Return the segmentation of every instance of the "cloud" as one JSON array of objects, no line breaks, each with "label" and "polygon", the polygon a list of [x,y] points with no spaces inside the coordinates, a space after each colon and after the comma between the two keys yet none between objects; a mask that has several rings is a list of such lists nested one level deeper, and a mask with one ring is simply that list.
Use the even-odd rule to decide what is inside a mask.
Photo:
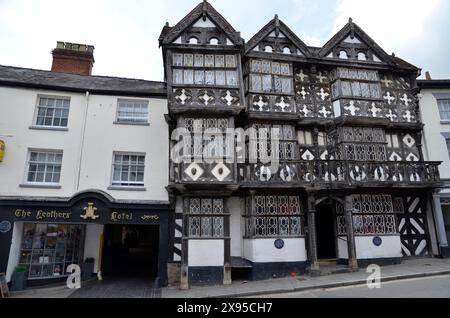
[{"label": "cloud", "polygon": [[[167,20],[174,25],[195,7],[201,0],[67,0],[0,0],[0,42],[2,46],[0,53],[0,64],[45,69],[49,69],[51,65],[51,50],[58,40],[95,45],[95,59],[93,74],[163,80],[163,68],[161,52],[157,42],[161,29]],[[447,0],[410,1],[392,0],[293,0],[209,0],[219,12],[248,40],[278,13],[281,19],[308,45],[321,46],[345,24],[350,16],[389,53],[393,51],[410,62],[431,70],[433,74],[450,77],[450,67],[447,62],[450,44],[446,34],[450,34],[448,21],[449,5]]]}]

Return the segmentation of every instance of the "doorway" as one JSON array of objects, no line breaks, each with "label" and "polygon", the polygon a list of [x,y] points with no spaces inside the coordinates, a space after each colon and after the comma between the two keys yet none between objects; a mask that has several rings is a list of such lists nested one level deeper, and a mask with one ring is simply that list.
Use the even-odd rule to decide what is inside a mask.
[{"label": "doorway", "polygon": [[158,274],[158,259],[159,237],[159,226],[123,225],[106,225],[105,228],[102,269],[103,276],[138,277],[155,278]]},{"label": "doorway", "polygon": [[333,260],[337,258],[336,249],[335,221],[334,214],[334,210],[332,204],[328,204],[324,203],[316,207],[316,224],[317,246],[317,252],[319,260]]}]

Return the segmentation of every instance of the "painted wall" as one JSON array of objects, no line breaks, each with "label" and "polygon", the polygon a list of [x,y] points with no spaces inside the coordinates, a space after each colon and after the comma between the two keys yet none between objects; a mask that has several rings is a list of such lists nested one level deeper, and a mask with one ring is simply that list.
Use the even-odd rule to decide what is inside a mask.
[{"label": "painted wall", "polygon": [[228,209],[231,215],[230,218],[230,225],[231,247],[231,256],[242,257],[243,253],[243,243],[244,229],[243,220],[242,216],[244,212],[244,199],[237,197],[233,197],[228,200]]},{"label": "painted wall", "polygon": [[[90,96],[85,141],[84,145],[81,170],[80,189],[100,189],[109,193],[115,198],[119,199],[144,200],[168,200],[168,194],[165,188],[168,184],[169,166],[168,156],[169,152],[168,128],[163,115],[167,112],[167,101],[162,99],[143,99],[149,101],[149,126],[115,125],[118,97],[104,96]],[[112,180],[112,163],[114,151],[146,154],[145,163],[145,185],[146,191],[120,191],[108,190]]]},{"label": "painted wall", "polygon": [[433,94],[438,93],[445,93],[450,94],[450,89],[441,89],[437,90],[422,90],[421,93],[423,96],[420,101],[420,105],[422,120],[425,125],[424,130],[424,155],[426,160],[435,161],[441,161],[443,162],[440,169],[441,178],[450,178],[450,160],[445,139],[441,133],[450,133],[450,124],[445,124],[441,122],[437,101]]},{"label": "painted wall", "polygon": [[307,258],[304,238],[290,238],[284,239],[285,245],[282,249],[277,249],[274,245],[275,239],[244,239],[244,258],[250,261],[257,263],[287,262],[303,262],[307,260]]},{"label": "painted wall", "polygon": [[13,227],[13,231],[11,244],[6,275],[7,282],[11,282],[11,277],[16,267],[19,263],[20,257],[20,251],[22,243],[23,230],[24,222],[15,222]]},{"label": "painted wall", "polygon": [[224,266],[224,240],[189,240],[188,249],[188,267],[211,267]]},{"label": "painted wall", "polygon": [[94,273],[98,273],[99,255],[101,239],[102,234],[105,226],[96,224],[88,224],[86,227],[85,242],[84,253],[84,257],[83,262],[87,258],[91,258],[91,257],[95,259]]},{"label": "painted wall", "polygon": [[[31,89],[21,89],[0,87],[0,138],[6,142],[6,151],[4,160],[0,165],[0,174],[2,178],[0,185],[0,196],[70,197],[83,190],[98,189],[107,192],[115,199],[168,201],[168,195],[165,187],[168,183],[168,156],[169,152],[168,129],[163,115],[167,112],[167,101],[163,99],[147,99],[149,103],[149,126],[119,125],[114,124],[119,96],[106,96],[92,95],[87,98],[85,94]],[[40,149],[63,150],[63,160],[60,184],[62,189],[51,189],[19,187],[26,182],[27,158],[29,148]],[[145,180],[146,191],[119,191],[107,190],[111,184],[113,151],[146,153]],[[39,95],[70,97],[70,111],[67,131],[29,129],[35,122],[35,113]],[[87,118],[83,144],[83,133],[85,118]]]},{"label": "painted wall", "polygon": [[[358,259],[365,259],[388,258],[397,258],[402,257],[400,236],[381,236],[382,240],[382,245],[378,247],[373,244],[373,238],[376,236],[355,236],[356,251]],[[348,259],[348,250],[346,237],[340,237],[338,240],[338,258],[343,259]]]}]

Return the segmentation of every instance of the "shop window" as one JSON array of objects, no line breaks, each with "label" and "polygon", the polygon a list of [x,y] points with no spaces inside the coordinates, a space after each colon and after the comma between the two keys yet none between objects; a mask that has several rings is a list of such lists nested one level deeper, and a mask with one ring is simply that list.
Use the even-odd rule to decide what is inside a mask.
[{"label": "shop window", "polygon": [[298,237],[303,235],[303,216],[300,198],[297,196],[256,196],[252,198],[248,197],[246,201],[246,214],[245,218],[246,230],[246,237],[250,238],[279,237]]},{"label": "shop window", "polygon": [[20,255],[19,264],[27,269],[29,279],[36,279],[55,278],[68,275],[67,271],[67,267],[72,264],[81,265],[81,261],[83,245],[82,245],[85,229],[84,225],[50,224],[24,224],[24,228]]}]

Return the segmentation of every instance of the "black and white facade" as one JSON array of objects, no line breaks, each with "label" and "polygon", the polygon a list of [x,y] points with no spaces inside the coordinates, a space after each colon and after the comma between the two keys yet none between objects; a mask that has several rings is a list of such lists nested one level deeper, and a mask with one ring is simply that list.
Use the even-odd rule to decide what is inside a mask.
[{"label": "black and white facade", "polygon": [[441,186],[439,164],[424,157],[421,114],[418,101],[418,68],[384,51],[352,20],[321,48],[308,46],[276,16],[247,42],[207,1],[203,1],[175,26],[165,25],[159,39],[163,54],[165,83],[39,71],[0,66],[0,139],[5,150],[0,153],[0,272],[6,271],[9,278],[16,265],[28,266],[31,280],[59,278],[69,263],[81,263],[87,256],[96,258],[95,271],[106,275],[118,270],[110,265],[121,259],[123,249],[114,248],[137,240],[128,234],[145,236],[153,270],[161,285],[178,284],[183,288],[199,284],[230,284],[233,279],[262,279],[320,271],[321,260],[332,260],[353,270],[371,263],[399,263],[405,257],[431,257],[444,255],[446,245],[439,238],[440,215],[432,206],[434,192]]},{"label": "black and white facade", "polygon": [[[235,277],[262,279],[320,270],[320,259],[333,260],[352,269],[371,263],[398,263],[405,257],[441,255],[435,232],[435,221],[431,206],[433,190],[440,186],[439,162],[425,162],[422,146],[422,125],[417,96],[419,92],[415,78],[421,73],[418,68],[384,51],[352,20],[321,48],[307,46],[276,16],[245,44],[240,34],[205,0],[173,27],[165,25],[160,38],[165,66],[168,94],[169,117],[173,153],[183,153],[183,162],[171,162],[169,188],[175,208],[170,256],[173,263],[168,267],[175,272],[179,265],[182,289],[192,284],[219,283],[229,284]],[[240,129],[248,133],[219,143],[226,150],[217,152],[217,136],[212,136],[211,128],[223,133],[228,130]],[[261,142],[275,137],[277,144]],[[277,165],[273,168],[270,158],[278,158]],[[184,140],[184,148],[178,144]]]}]

